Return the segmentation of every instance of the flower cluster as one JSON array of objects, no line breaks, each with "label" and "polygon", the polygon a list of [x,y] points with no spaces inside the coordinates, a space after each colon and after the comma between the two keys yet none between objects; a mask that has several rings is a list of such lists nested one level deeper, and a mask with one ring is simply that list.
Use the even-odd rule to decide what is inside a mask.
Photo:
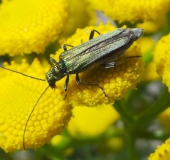
[{"label": "flower cluster", "polygon": [[[94,1],[84,0],[80,1],[62,0],[37,1],[3,0],[0,6],[0,64],[0,147],[7,152],[13,152],[19,150],[36,149],[51,141],[52,147],[62,155],[73,153],[76,145],[86,143],[96,142],[96,150],[111,152],[117,152],[123,148],[124,141],[127,137],[127,147],[131,153],[129,159],[136,159],[135,147],[135,142],[137,138],[155,138],[155,134],[150,133],[148,128],[142,126],[151,123],[155,118],[159,119],[160,123],[164,129],[162,136],[156,138],[163,140],[169,134],[170,128],[168,122],[170,118],[170,113],[168,108],[170,105],[169,95],[170,87],[170,73],[169,75],[170,61],[170,37],[169,12],[170,0],[131,1],[113,0]],[[114,58],[114,67],[106,68],[102,65],[95,64],[90,68],[87,66],[82,69],[76,68],[81,82],[86,85],[78,85],[76,75],[63,73],[63,78],[57,81],[55,88],[51,88],[46,79],[47,74],[51,67],[48,63],[47,58],[53,57],[58,62],[63,60],[60,56],[64,51],[67,54],[69,62],[72,62],[69,58],[72,53],[65,51],[88,41],[92,30],[96,31],[103,35],[116,30],[119,28],[144,28],[144,35],[140,39],[136,41],[120,55]],[[169,156],[169,139],[150,156],[149,159],[167,159]],[[159,83],[159,93],[152,93],[151,98],[146,97],[153,89],[149,89],[148,85],[153,82]],[[77,48],[76,58],[81,58],[81,48]],[[92,48],[85,48],[84,55]],[[95,32],[93,39],[101,35]],[[56,71],[59,69],[53,63],[52,65]],[[65,50],[58,46],[65,44]],[[109,19],[108,23],[104,23],[105,19]],[[66,60],[65,67],[69,67]],[[72,64],[76,66],[76,60]],[[168,91],[166,88],[163,84],[167,85]],[[124,122],[120,125],[118,121]],[[111,42],[116,43],[117,39]],[[116,54],[113,51],[109,54]],[[89,61],[82,58],[82,61]],[[96,55],[91,55],[90,59]],[[87,84],[99,84],[97,85],[89,85]],[[141,92],[136,90],[141,88]],[[159,100],[155,100],[158,96]]]}]

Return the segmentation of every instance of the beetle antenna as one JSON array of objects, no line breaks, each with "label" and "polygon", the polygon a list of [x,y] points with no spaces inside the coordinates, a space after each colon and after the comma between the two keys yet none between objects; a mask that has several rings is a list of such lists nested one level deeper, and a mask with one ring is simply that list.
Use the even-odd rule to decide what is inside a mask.
[{"label": "beetle antenna", "polygon": [[28,117],[25,125],[23,136],[23,149],[26,150],[25,141],[25,135],[28,123],[32,114],[34,111],[38,103],[44,94],[50,86],[47,86],[44,91],[43,91],[38,99],[35,104]]},{"label": "beetle antenna", "polygon": [[132,56],[128,56],[125,58],[138,58],[143,56],[140,55],[136,55]]},{"label": "beetle antenna", "polygon": [[20,74],[24,76],[29,77],[33,79],[44,81],[46,81],[46,79],[37,78],[32,76],[27,75],[23,73],[10,69],[4,67],[0,65],[0,68],[2,68],[12,72]]}]

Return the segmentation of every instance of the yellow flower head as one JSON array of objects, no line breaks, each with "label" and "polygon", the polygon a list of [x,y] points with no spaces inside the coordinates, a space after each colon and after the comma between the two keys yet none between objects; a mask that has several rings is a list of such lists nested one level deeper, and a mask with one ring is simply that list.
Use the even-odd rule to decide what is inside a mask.
[{"label": "yellow flower head", "polygon": [[148,52],[154,48],[155,43],[152,37],[148,36],[150,37],[141,37],[138,41],[138,43],[140,46],[142,54],[147,54],[147,52]]},{"label": "yellow flower head", "polygon": [[164,128],[169,134],[170,132],[170,123],[169,125],[170,117],[170,108],[168,108],[160,114],[159,118],[160,122]]},{"label": "yellow flower head", "polygon": [[163,27],[166,23],[166,18],[164,17],[160,17],[155,20],[147,21],[142,22],[144,23],[138,23],[137,26],[139,28],[143,28],[146,34],[147,33],[152,33],[156,32]]},{"label": "yellow flower head", "polygon": [[56,39],[57,39],[59,33],[61,32],[66,20],[67,14],[64,12],[67,8],[68,4],[66,0],[48,0],[50,1],[42,0],[35,0],[37,1],[31,0],[27,1],[17,0],[13,0],[11,1],[7,1],[1,4],[0,17],[0,41],[1,39],[0,48],[0,54],[2,55],[8,53],[12,56],[19,54],[26,53],[35,52],[39,53],[43,52],[48,44]]},{"label": "yellow flower head", "polygon": [[77,106],[73,108],[73,116],[70,121],[68,125],[68,130],[72,136],[79,138],[80,137],[92,136],[96,136],[101,134],[105,132],[111,124],[115,123],[118,120],[119,116],[119,115],[111,105],[102,104],[102,105],[94,107],[81,107]]},{"label": "yellow flower head", "polygon": [[74,33],[77,28],[82,28],[88,25],[94,24],[95,18],[95,12],[93,11],[91,6],[89,5],[88,0],[68,0],[68,16],[67,20],[66,25],[65,25],[61,35],[62,37],[64,36],[68,37],[70,35]]},{"label": "yellow flower head", "polygon": [[169,150],[170,148],[169,149],[170,145],[170,139],[167,139],[164,144],[163,144],[160,146],[158,146],[154,154],[153,152],[148,159],[149,160],[169,160],[170,154]]},{"label": "yellow flower head", "polygon": [[126,22],[128,21],[133,22],[137,21],[154,20],[159,19],[159,17],[164,17],[169,8],[170,1],[168,0],[148,0],[150,1],[142,0],[132,0],[134,1],[129,0],[123,1],[125,0],[103,0],[101,1],[95,0],[91,1],[90,1],[95,9],[103,11],[105,14],[114,20],[116,20],[120,22]]},{"label": "yellow flower head", "polygon": [[143,79],[146,81],[151,81],[158,80],[160,77],[158,73],[155,71],[157,70],[156,65],[154,61],[151,61],[147,66],[145,69],[143,76]]},{"label": "yellow flower head", "polygon": [[[148,36],[150,37],[141,37],[138,41],[139,44],[141,48],[141,53],[142,51],[143,56],[147,57],[148,56],[148,52],[149,54],[153,49],[155,45],[155,43],[153,39],[151,38],[153,37]],[[156,65],[154,61],[151,61],[146,67],[143,75],[143,79],[147,81],[156,80],[160,78],[158,77],[160,77],[156,71]]]},{"label": "yellow flower head", "polygon": [[[22,75],[11,72],[0,68],[0,86],[1,90],[0,95],[0,147],[9,152],[14,151],[19,149],[23,149],[24,145],[26,149],[29,148],[37,148],[48,142],[55,134],[60,134],[67,124],[71,116],[71,111],[72,107],[68,104],[67,100],[63,101],[64,94],[61,94],[63,86],[62,83],[60,88],[60,82],[57,84],[58,88],[54,90],[48,88],[36,106],[34,110],[33,109],[38,99],[44,90],[47,86],[47,82],[37,80],[26,77]],[[21,65],[18,65],[13,62],[11,66],[6,64],[5,63],[5,67],[33,76],[43,78],[45,74],[49,68],[49,66],[42,66],[37,59],[29,66],[24,60]],[[29,115],[31,117],[28,119]]]},{"label": "yellow flower head", "polygon": [[[143,69],[143,63],[141,57],[133,58],[125,58],[130,56],[141,55],[138,45],[135,43],[127,50],[126,54],[123,54],[123,58],[117,60],[118,65],[112,68],[107,69],[102,66],[98,66],[86,71],[79,74],[82,82],[89,83],[97,83],[103,88],[106,93],[110,98],[108,99],[104,94],[101,88],[95,86],[91,86],[77,85],[75,81],[75,75],[70,75],[70,79],[68,93],[68,98],[71,104],[75,106],[94,106],[98,105],[102,103],[108,103],[113,102],[117,99],[121,99],[130,89],[134,89],[137,83],[141,80],[140,76]],[[116,28],[109,23],[106,25],[101,24],[97,27],[87,27],[84,29],[78,29],[76,33],[64,43],[69,44],[75,46],[79,45],[82,42],[87,42],[91,31],[94,29],[98,31],[103,34],[103,33],[107,33],[116,29]],[[54,57],[56,60],[63,51],[60,49]],[[99,36],[96,34],[95,32],[95,36]]]},{"label": "yellow flower head", "polygon": [[163,83],[165,83],[168,87],[170,91],[170,76],[169,71],[170,65],[169,61],[170,62],[170,34],[166,36],[164,36],[164,37],[160,39],[155,48],[155,50],[153,54],[154,54],[154,60],[156,64],[157,68],[157,72],[161,75]]}]

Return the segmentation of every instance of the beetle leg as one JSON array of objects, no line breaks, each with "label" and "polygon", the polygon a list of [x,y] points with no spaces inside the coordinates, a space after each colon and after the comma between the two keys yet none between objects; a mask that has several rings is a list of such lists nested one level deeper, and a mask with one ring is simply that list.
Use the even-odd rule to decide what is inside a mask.
[{"label": "beetle leg", "polygon": [[69,75],[67,75],[64,87],[64,91],[67,91],[68,89],[69,77]]},{"label": "beetle leg", "polygon": [[136,58],[143,57],[141,55],[137,55],[135,56],[129,56],[125,58]]},{"label": "beetle leg", "polygon": [[68,51],[67,46],[74,47],[74,46],[67,44],[66,44],[62,45],[62,47],[63,51],[67,51],[67,49]]},{"label": "beetle leg", "polygon": [[89,37],[89,41],[91,39],[93,39],[94,35],[95,32],[99,34],[100,36],[100,33],[96,30],[92,30]]},{"label": "beetle leg", "polygon": [[105,69],[106,68],[110,68],[115,67],[115,63],[117,66],[116,62],[110,62],[106,64],[104,64]]},{"label": "beetle leg", "polygon": [[65,95],[64,99],[66,99],[67,95],[68,86],[69,82],[69,75],[67,75],[64,86]]},{"label": "beetle leg", "polygon": [[65,95],[64,100],[66,99],[67,95],[68,86],[69,82],[69,75],[67,75],[64,86]]},{"label": "beetle leg", "polygon": [[[104,66],[106,68],[111,68],[117,66],[115,65],[119,65],[123,63],[123,61],[116,61],[118,62],[114,61],[113,62],[105,63],[107,64],[102,64],[102,66]],[[137,55],[135,56],[124,57],[127,59],[128,58],[138,58],[142,56],[139,55]]]},{"label": "beetle leg", "polygon": [[54,58],[50,57],[50,59],[49,59],[52,65],[54,66],[58,63]]},{"label": "beetle leg", "polygon": [[83,83],[85,82],[82,83],[78,74],[77,72],[76,75],[76,82],[78,85],[82,85],[93,86],[98,86],[103,92],[105,96],[105,97],[109,98],[109,97],[104,90],[103,87],[102,88],[99,84],[95,83]]}]

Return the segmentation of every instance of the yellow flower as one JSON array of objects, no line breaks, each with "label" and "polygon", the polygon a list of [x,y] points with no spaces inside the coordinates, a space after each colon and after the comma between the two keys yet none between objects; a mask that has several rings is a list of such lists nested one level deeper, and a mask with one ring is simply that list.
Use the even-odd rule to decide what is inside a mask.
[{"label": "yellow flower", "polygon": [[68,0],[69,5],[68,6],[68,19],[64,28],[61,35],[62,37],[64,36],[68,37],[70,35],[74,33],[77,28],[82,28],[88,25],[94,24],[95,18],[95,13],[92,9],[87,0]]},{"label": "yellow flower", "polygon": [[142,54],[147,54],[147,52],[148,52],[154,48],[155,43],[152,37],[141,37],[138,41],[138,43],[140,46]]},{"label": "yellow flower", "polygon": [[50,1],[42,0],[35,0],[37,1],[31,0],[27,1],[17,0],[10,1],[6,1],[1,4],[0,17],[0,33],[1,31],[0,37],[1,41],[0,46],[0,54],[2,55],[8,53],[12,56],[19,54],[34,52],[40,53],[43,52],[48,44],[53,41],[56,40],[64,25],[66,20],[67,15],[66,11],[68,4],[66,0],[48,0]]},{"label": "yellow flower", "polygon": [[53,145],[57,145],[61,143],[62,143],[62,142],[64,138],[65,137],[61,135],[57,135],[53,137],[51,141],[52,146]]},{"label": "yellow flower", "polygon": [[158,80],[160,77],[158,73],[155,71],[157,70],[156,65],[154,61],[151,61],[147,66],[145,69],[143,76],[143,79],[146,81],[151,81]]},{"label": "yellow flower", "polygon": [[[118,59],[116,63],[121,63],[112,68],[106,69],[102,66],[97,66],[90,70],[80,73],[80,78],[82,82],[89,83],[98,83],[103,88],[106,93],[110,98],[109,99],[105,96],[100,88],[95,86],[91,86],[77,85],[75,81],[75,75],[71,75],[69,84],[68,95],[67,97],[73,106],[94,106],[99,105],[103,103],[108,103],[113,102],[117,99],[121,99],[130,89],[134,89],[136,85],[141,79],[141,75],[143,68],[143,63],[141,57],[135,58],[124,58],[130,56],[141,55],[140,50],[136,42],[127,50],[127,52],[123,55],[122,59]],[[70,38],[65,42],[62,43],[69,44],[75,46],[79,45],[82,42],[88,41],[91,30],[95,29],[101,33],[107,33],[116,29],[116,28],[109,23],[106,25],[101,24],[96,27],[91,26],[84,29],[77,29],[76,33]],[[59,50],[54,57],[58,60],[59,55],[64,51]],[[99,36],[96,34],[95,32],[95,36]]]},{"label": "yellow flower", "polygon": [[[106,155],[110,154],[111,153],[115,153],[113,154],[118,153],[120,153],[123,147],[124,143],[123,139],[120,137],[113,137],[115,136],[111,137],[108,139],[104,141],[102,140],[98,143],[97,143],[96,147],[99,154]],[[113,159],[115,158],[111,158],[109,159]]]},{"label": "yellow flower", "polygon": [[165,129],[165,130],[169,132],[167,133],[170,133],[170,123],[169,125],[170,117],[170,108],[168,108],[160,114],[159,119],[162,125]]},{"label": "yellow flower", "polygon": [[[154,40],[150,37],[141,37],[138,41],[139,44],[141,48],[142,56],[147,57],[149,52],[150,55],[151,54],[150,52],[152,51],[155,45],[155,44]],[[143,79],[147,81],[156,80],[158,80],[160,76],[158,74],[156,71],[156,65],[154,61],[151,61],[146,67],[144,72],[143,75]]]},{"label": "yellow flower", "polygon": [[[47,86],[47,82],[37,80],[18,74],[2,69],[0,69],[0,86],[1,90],[0,95],[0,147],[9,152],[14,151],[19,149],[23,149],[24,145],[26,149],[29,148],[37,148],[48,142],[55,134],[60,134],[67,124],[71,116],[71,111],[72,107],[68,104],[67,100],[63,101],[64,94],[65,93],[61,94],[63,86],[62,81],[57,84],[57,89],[53,90],[50,88],[45,92],[36,106],[34,110],[33,109],[38,99],[44,90]],[[49,66],[42,66],[37,59],[29,66],[24,60],[21,65],[18,65],[13,62],[11,66],[6,64],[5,63],[5,67],[22,72],[29,75],[43,78],[45,74],[49,68]],[[27,131],[24,134],[24,129]],[[26,124],[28,119],[28,124]],[[28,118],[30,114],[30,118]]]},{"label": "yellow flower", "polygon": [[72,136],[79,138],[81,137],[96,136],[101,134],[105,132],[108,128],[110,126],[118,120],[119,116],[119,115],[111,105],[102,104],[102,105],[94,107],[81,107],[77,106],[73,108],[73,116],[70,121],[68,125],[68,130]]},{"label": "yellow flower", "polygon": [[170,65],[169,61],[170,62],[170,34],[166,35],[168,36],[165,36],[159,40],[155,48],[155,50],[153,54],[154,54],[154,60],[156,64],[157,68],[157,72],[161,75],[163,83],[165,83],[168,87],[170,91],[170,76],[169,71]]},{"label": "yellow flower", "polygon": [[[62,149],[63,144],[65,144],[70,141],[70,137],[67,137],[62,135],[58,135],[54,137],[53,137],[51,141],[51,143],[53,146],[57,146],[57,148],[60,148],[60,145]],[[70,148],[65,148],[64,151],[65,152],[61,154],[64,154],[64,157],[68,157],[68,156],[73,154],[74,152],[74,148],[68,147]]]},{"label": "yellow flower", "polygon": [[96,10],[100,10],[102,11],[108,16],[114,20],[116,20],[120,22],[126,22],[128,21],[133,22],[138,21],[155,20],[160,18],[158,17],[164,17],[167,12],[169,8],[170,1],[168,0],[152,0],[148,1],[144,0],[125,0],[127,1],[121,0],[103,0],[101,1],[95,0],[91,1],[89,1],[93,6]]},{"label": "yellow flower", "polygon": [[166,19],[165,18],[167,17],[160,17],[155,20],[151,21],[145,21],[142,23],[138,23],[137,26],[139,28],[143,28],[146,34],[147,33],[153,33],[157,31],[163,27],[166,23]]},{"label": "yellow flower", "polygon": [[153,152],[148,159],[149,160],[169,160],[170,154],[169,150],[170,148],[169,149],[170,145],[170,139],[167,139],[164,144],[163,144],[160,146],[158,146],[154,154]]}]

